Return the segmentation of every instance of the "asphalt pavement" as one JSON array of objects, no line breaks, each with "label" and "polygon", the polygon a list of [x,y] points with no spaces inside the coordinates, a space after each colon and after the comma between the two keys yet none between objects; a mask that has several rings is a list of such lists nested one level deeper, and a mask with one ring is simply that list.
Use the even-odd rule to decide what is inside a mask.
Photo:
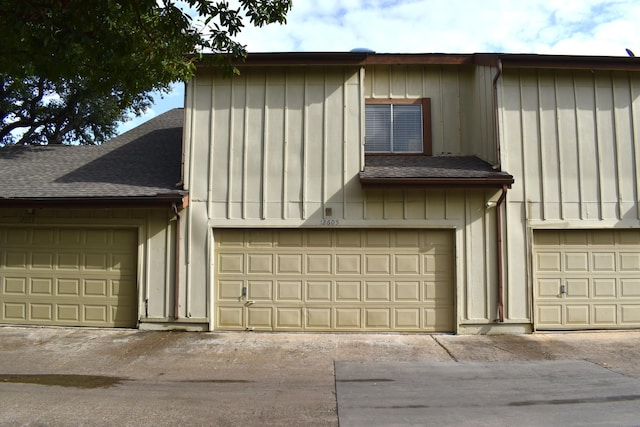
[{"label": "asphalt pavement", "polygon": [[0,326],[0,425],[53,426],[162,426],[185,425],[205,426],[398,425],[640,425],[640,331],[471,336],[409,334],[229,333],[155,332],[119,329],[49,328]]}]

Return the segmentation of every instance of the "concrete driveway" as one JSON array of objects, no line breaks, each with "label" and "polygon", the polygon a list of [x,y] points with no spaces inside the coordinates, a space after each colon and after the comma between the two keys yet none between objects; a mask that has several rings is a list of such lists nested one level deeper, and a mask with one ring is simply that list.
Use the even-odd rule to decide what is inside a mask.
[{"label": "concrete driveway", "polygon": [[[503,373],[518,372],[518,363],[540,362],[556,372],[564,372],[556,365],[544,361],[565,361],[578,369],[575,378],[603,375],[594,385],[609,386],[623,384],[628,401],[640,407],[640,400],[634,401],[640,379],[640,331],[616,332],[564,333],[500,336],[408,335],[402,334],[319,334],[143,332],[134,330],[0,327],[0,425],[124,425],[147,426],[182,425],[339,425],[345,426],[358,424],[363,416],[347,417],[355,402],[336,395],[342,393],[346,384],[365,384],[357,381],[339,381],[351,375],[372,378],[371,374],[381,375],[379,369],[385,369],[399,387],[415,368],[423,372],[439,372],[439,387],[448,393],[460,386],[454,379],[475,363],[482,373],[501,365]],[[476,391],[459,400],[479,407],[486,395],[481,389],[465,387]],[[420,413],[421,418],[393,417],[397,424],[429,424]],[[568,401],[563,407],[575,409],[589,402]],[[492,412],[493,419],[507,423],[509,414],[502,418],[499,412]],[[528,410],[535,406],[537,411],[545,413],[545,405],[520,405]],[[385,418],[376,418],[372,424],[384,425]],[[407,384],[398,389],[408,391],[417,384]],[[541,401],[533,395],[521,401]],[[410,374],[415,380],[425,377]],[[363,393],[351,393],[360,399]],[[601,398],[589,403],[597,405]]]}]

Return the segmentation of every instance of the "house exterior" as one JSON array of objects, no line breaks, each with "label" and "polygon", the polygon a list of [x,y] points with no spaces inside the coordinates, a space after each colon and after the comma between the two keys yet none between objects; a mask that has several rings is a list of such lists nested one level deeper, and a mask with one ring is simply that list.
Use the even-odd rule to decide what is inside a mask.
[{"label": "house exterior", "polygon": [[[170,112],[100,147],[44,147],[0,149],[0,177],[5,185],[0,195],[0,323],[120,326],[157,329],[286,331],[524,333],[539,330],[621,329],[640,328],[640,153],[640,63],[637,58],[506,54],[380,54],[371,52],[251,53],[236,77],[226,78],[206,56],[186,88],[185,109]],[[128,280],[128,295],[100,302],[102,289],[113,288]]]},{"label": "house exterior", "polygon": [[179,186],[183,109],[176,109],[160,116],[100,146],[13,146],[0,148],[0,313],[0,324],[112,327],[143,327],[145,321],[166,321],[172,315],[175,295],[177,213],[188,204],[188,196]]},{"label": "house exterior", "polygon": [[185,314],[209,318],[209,330],[454,332],[459,333],[511,333],[547,329],[633,328],[640,326],[640,242],[638,214],[637,158],[639,66],[638,59],[525,55],[384,54],[353,52],[349,53],[291,53],[253,54],[240,67],[241,75],[230,79],[203,63],[187,87],[186,100],[184,184],[191,202],[183,214],[185,259],[181,260],[181,279],[189,288],[180,303]]}]

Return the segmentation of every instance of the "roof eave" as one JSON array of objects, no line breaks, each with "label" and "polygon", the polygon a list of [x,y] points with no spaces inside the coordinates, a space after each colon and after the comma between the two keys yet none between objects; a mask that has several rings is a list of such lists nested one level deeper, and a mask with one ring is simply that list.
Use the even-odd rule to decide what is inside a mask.
[{"label": "roof eave", "polygon": [[363,187],[384,187],[388,186],[395,187],[403,186],[431,188],[464,189],[472,188],[475,189],[491,189],[502,188],[506,185],[509,189],[514,182],[513,176],[501,178],[402,178],[396,177],[392,178],[388,177],[364,177],[360,176],[360,182]]},{"label": "roof eave", "polygon": [[0,198],[0,208],[49,208],[53,207],[60,208],[96,208],[155,207],[176,205],[178,207],[183,208],[187,206],[189,198],[188,194],[176,193],[169,193],[152,196],[112,197],[57,197],[53,198],[29,197],[19,197],[15,198],[11,197]]}]

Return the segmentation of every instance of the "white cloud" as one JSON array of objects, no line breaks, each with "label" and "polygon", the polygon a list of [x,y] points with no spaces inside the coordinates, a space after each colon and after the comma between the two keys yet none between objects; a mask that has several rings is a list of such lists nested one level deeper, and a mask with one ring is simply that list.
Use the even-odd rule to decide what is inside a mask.
[{"label": "white cloud", "polygon": [[[640,55],[640,2],[636,0],[430,0],[293,0],[293,8],[287,18],[287,25],[272,25],[256,29],[247,23],[237,40],[247,45],[249,52],[326,51],[348,51],[354,48],[369,48],[382,53],[463,53],[486,52],[595,55],[626,56],[625,48],[630,48]],[[183,106],[183,90],[179,89],[162,100],[155,103],[153,112],[158,114],[171,108]],[[149,118],[151,113],[147,113],[141,121],[127,122],[122,129],[128,129]]]},{"label": "white cloud", "polygon": [[[631,0],[565,0],[561,2],[551,2],[547,0],[523,0],[519,1],[501,0],[407,0],[403,1],[365,0],[350,1],[326,0],[319,2],[308,0],[295,0],[286,26],[275,25],[258,29],[247,26],[238,38],[252,52],[285,51],[347,51],[357,47],[367,47],[379,52],[436,52],[459,53],[482,52],[555,53],[589,53],[591,48],[598,47],[592,54],[624,55],[624,48],[639,41],[637,26],[640,5]],[[618,27],[617,31],[599,31],[614,21]]]}]

